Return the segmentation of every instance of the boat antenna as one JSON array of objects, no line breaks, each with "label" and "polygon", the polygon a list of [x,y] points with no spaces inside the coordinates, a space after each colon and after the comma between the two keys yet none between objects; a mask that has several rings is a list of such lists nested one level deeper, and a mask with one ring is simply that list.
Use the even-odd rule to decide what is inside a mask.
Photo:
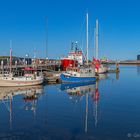
[{"label": "boat antenna", "polygon": [[87,48],[86,56],[87,66],[88,64],[88,12],[86,15],[86,50]]}]

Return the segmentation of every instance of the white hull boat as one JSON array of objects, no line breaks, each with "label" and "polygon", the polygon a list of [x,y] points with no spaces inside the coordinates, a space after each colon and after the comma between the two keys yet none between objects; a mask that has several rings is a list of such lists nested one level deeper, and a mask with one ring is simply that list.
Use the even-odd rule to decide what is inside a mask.
[{"label": "white hull boat", "polygon": [[8,76],[10,77],[0,77],[0,86],[5,87],[9,87],[14,86],[12,87],[17,86],[28,86],[39,85],[43,83],[43,77],[39,76],[35,78],[31,77],[24,77],[26,76],[18,77],[12,77]]}]

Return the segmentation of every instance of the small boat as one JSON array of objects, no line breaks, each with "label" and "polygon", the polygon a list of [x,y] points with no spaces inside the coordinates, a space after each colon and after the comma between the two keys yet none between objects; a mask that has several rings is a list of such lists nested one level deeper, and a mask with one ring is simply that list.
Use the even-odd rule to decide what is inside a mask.
[{"label": "small boat", "polygon": [[101,64],[99,68],[100,69],[95,69],[95,72],[101,74],[109,72],[108,71],[108,67]]},{"label": "small boat", "polygon": [[96,19],[96,26],[94,31],[95,39],[94,37],[95,47],[95,57],[93,59],[93,65],[95,65],[95,70],[96,74],[100,74],[105,73],[109,70],[108,69],[107,65],[105,65],[101,64],[101,61],[98,57],[98,51],[99,53],[98,48],[98,34],[99,36],[98,31],[98,19]]},{"label": "small boat", "polygon": [[23,69],[25,74],[22,76],[15,76],[11,73],[7,74],[4,74],[0,75],[0,86],[3,87],[9,87],[14,86],[12,87],[17,86],[29,86],[38,85],[42,84],[44,79],[42,75],[38,75],[35,69],[27,67],[28,68]]},{"label": "small boat", "polygon": [[105,65],[101,64],[101,61],[99,59],[95,59],[94,57],[92,64],[93,62],[93,64],[95,67],[95,73],[100,74],[107,73],[108,71],[108,67]]},{"label": "small boat", "polygon": [[88,67],[71,67],[67,68],[66,72],[62,73],[60,76],[61,81],[67,83],[72,83],[83,82],[87,82],[96,81],[95,72],[94,68]]},{"label": "small boat", "polygon": [[29,67],[27,67],[23,69],[24,75],[22,76],[15,76],[13,72],[12,71],[12,49],[10,49],[10,72],[9,70],[6,74],[4,71],[5,70],[1,70],[3,71],[0,75],[0,86],[3,87],[7,87],[22,86],[28,86],[39,85],[43,83],[44,79],[41,73],[41,75],[38,74],[36,69]]}]

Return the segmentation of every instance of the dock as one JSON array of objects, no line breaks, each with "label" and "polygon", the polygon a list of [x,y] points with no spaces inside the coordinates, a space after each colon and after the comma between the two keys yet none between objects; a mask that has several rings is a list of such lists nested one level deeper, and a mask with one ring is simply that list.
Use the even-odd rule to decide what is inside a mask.
[{"label": "dock", "polygon": [[122,61],[123,60],[120,61],[110,61],[106,63],[111,64],[116,64],[116,62],[117,62],[121,65],[140,65],[140,60],[126,60]]},{"label": "dock", "polygon": [[43,74],[45,78],[45,82],[50,83],[61,83],[60,76],[61,72],[59,71],[52,71],[50,72],[44,71]]}]

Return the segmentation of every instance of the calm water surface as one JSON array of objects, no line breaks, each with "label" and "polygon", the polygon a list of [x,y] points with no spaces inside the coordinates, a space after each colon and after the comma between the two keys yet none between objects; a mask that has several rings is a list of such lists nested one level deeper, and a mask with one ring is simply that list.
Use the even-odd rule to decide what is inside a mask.
[{"label": "calm water surface", "polygon": [[95,83],[90,83],[86,85],[68,85],[64,84],[60,85],[51,85],[21,88],[0,88],[0,140],[68,140],[119,140],[123,140],[140,139],[140,67],[136,66],[120,66],[121,71],[119,75],[113,74],[102,75],[101,80]]}]

